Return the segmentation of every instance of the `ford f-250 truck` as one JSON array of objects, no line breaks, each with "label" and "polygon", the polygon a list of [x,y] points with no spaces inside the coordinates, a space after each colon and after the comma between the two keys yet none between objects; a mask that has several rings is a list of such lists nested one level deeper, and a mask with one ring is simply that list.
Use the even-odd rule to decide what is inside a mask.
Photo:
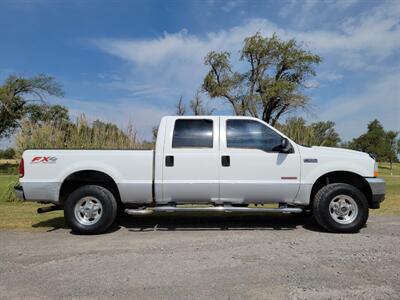
[{"label": "ford f-250 truck", "polygon": [[[205,116],[163,117],[159,126],[155,150],[28,150],[24,152],[20,166],[20,183],[15,189],[17,196],[23,200],[54,204],[54,206],[40,208],[38,213],[63,208],[66,220],[74,232],[84,234],[101,233],[108,229],[116,218],[118,209],[122,208],[129,215],[140,215],[158,212],[196,211],[241,212],[273,212],[313,214],[318,223],[328,231],[337,232],[356,232],[364,226],[368,217],[369,209],[378,209],[385,196],[385,181],[377,176],[377,164],[373,156],[366,153],[336,148],[300,146],[265,122],[251,117]],[[276,208],[258,207],[252,204],[265,204],[276,203]]]}]

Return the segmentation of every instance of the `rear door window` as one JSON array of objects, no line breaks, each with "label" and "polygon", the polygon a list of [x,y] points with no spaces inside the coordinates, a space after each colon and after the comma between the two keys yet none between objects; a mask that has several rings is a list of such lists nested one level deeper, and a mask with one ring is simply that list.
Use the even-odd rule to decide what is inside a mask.
[{"label": "rear door window", "polygon": [[213,148],[213,121],[209,119],[176,119],[173,133],[172,148]]}]

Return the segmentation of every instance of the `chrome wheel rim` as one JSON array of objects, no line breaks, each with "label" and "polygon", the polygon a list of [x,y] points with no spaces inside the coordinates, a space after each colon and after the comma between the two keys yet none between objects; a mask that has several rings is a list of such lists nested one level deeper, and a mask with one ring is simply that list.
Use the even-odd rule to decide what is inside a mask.
[{"label": "chrome wheel rim", "polygon": [[74,211],[75,215],[75,217],[80,224],[85,225],[92,225],[97,223],[101,217],[103,212],[103,208],[101,202],[97,199],[91,196],[88,196],[81,199],[76,203]]},{"label": "chrome wheel rim", "polygon": [[358,212],[358,207],[356,201],[351,197],[347,195],[338,195],[331,200],[329,207],[329,211],[331,216],[337,223],[342,224],[349,224],[353,222],[357,218]]}]

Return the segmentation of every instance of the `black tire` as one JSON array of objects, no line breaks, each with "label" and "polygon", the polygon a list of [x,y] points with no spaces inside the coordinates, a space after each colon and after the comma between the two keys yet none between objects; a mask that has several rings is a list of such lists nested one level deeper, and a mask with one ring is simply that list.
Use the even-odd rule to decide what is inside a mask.
[{"label": "black tire", "polygon": [[[313,210],[315,219],[322,227],[331,232],[344,233],[351,233],[358,232],[367,222],[369,211],[368,203],[363,193],[352,185],[340,183],[326,185],[320,190],[319,190],[314,199],[313,206]],[[343,224],[335,220],[331,213],[329,208],[331,201],[335,199],[335,196],[344,195],[351,198],[357,206],[358,212],[353,215],[354,220],[347,224]]]},{"label": "black tire", "polygon": [[[103,187],[95,185],[86,185],[77,189],[69,195],[64,206],[64,215],[67,223],[71,228],[74,233],[81,234],[98,234],[104,232],[112,225],[116,218],[117,212],[117,201],[110,191]],[[101,207],[98,219],[94,224],[84,224],[75,216],[75,207],[79,201],[86,197],[92,197],[96,201],[100,202]]]}]

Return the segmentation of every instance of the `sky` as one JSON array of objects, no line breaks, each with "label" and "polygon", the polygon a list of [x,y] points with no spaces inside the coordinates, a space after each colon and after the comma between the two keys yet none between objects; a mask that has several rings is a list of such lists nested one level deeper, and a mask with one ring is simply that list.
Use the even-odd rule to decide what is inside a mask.
[{"label": "sky", "polygon": [[[162,116],[173,114],[180,95],[188,103],[200,88],[207,69],[203,62],[204,56],[210,51],[231,51],[234,69],[243,67],[238,59],[244,38],[257,32],[269,37],[275,32],[284,40],[294,38],[305,48],[321,56],[324,60],[317,68],[317,76],[308,80],[305,93],[310,97],[310,107],[307,112],[298,113],[310,122],[332,120],[344,141],[349,140],[365,132],[368,121],[378,118],[386,129],[400,130],[400,1],[343,0],[339,1],[324,0],[242,1],[238,0],[228,1],[209,0],[199,1],[106,1],[82,0],[78,1],[40,0],[32,1],[0,0],[0,83],[9,75],[32,76],[42,73],[54,76],[64,87],[66,97],[45,99],[48,103],[66,105],[74,118],[83,113],[91,120],[98,118],[126,127],[132,121],[142,138],[150,138],[152,126],[156,126]],[[231,110],[222,99],[209,99],[203,94],[203,99],[217,109],[216,114],[230,114]],[[3,140],[0,145],[6,146],[9,142]]]}]

